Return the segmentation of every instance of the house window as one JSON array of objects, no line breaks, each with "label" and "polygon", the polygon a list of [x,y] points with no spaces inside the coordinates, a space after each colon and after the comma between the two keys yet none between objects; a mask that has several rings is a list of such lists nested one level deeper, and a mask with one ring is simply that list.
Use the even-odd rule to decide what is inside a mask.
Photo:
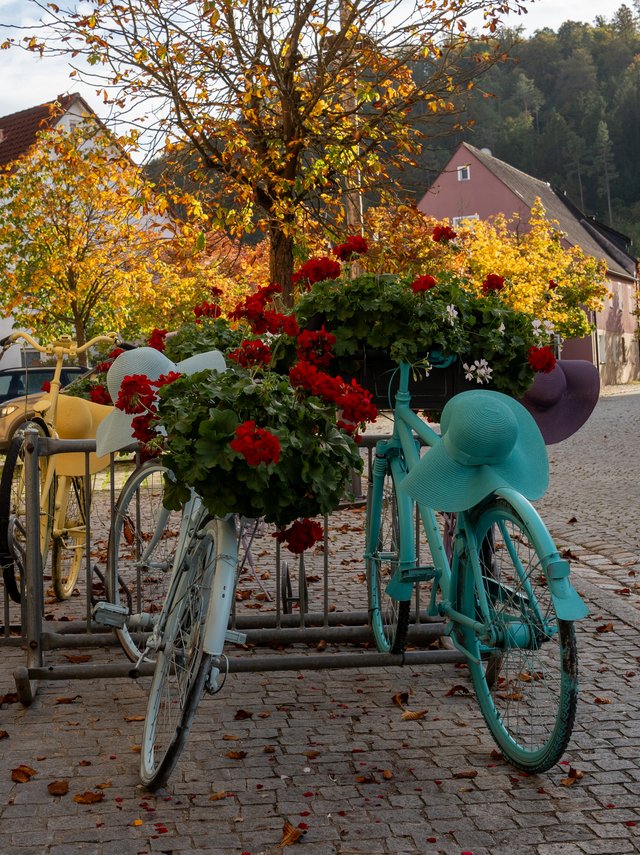
[{"label": "house window", "polygon": [[454,227],[459,226],[463,224],[467,221],[478,220],[479,218],[479,214],[474,214],[470,215],[464,215],[452,218],[452,224]]},{"label": "house window", "polygon": [[466,181],[470,180],[470,167],[467,163],[467,165],[459,166],[457,170],[458,181]]}]

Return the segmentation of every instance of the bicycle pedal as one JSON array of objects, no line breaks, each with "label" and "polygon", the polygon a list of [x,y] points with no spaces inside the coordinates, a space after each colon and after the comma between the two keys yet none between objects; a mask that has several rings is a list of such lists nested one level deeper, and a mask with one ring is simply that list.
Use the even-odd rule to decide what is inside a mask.
[{"label": "bicycle pedal", "polygon": [[128,616],[128,610],[125,606],[113,604],[106,601],[97,602],[92,611],[93,618],[99,625],[120,629],[124,627]]},{"label": "bicycle pedal", "polygon": [[423,566],[400,569],[398,573],[399,581],[413,584],[419,582],[424,582],[432,580],[438,576],[438,572],[434,566],[428,565]]},{"label": "bicycle pedal", "polygon": [[247,637],[246,633],[241,632],[236,630],[227,630],[225,634],[225,640],[226,642],[244,645],[246,643]]}]

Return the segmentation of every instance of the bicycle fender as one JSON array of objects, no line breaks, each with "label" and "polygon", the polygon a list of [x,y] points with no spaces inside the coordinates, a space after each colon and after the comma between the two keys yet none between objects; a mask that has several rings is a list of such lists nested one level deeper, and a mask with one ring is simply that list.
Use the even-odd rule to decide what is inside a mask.
[{"label": "bicycle fender", "polygon": [[582,619],[589,614],[589,609],[569,581],[569,575],[570,569],[569,562],[560,558],[548,562],[546,566],[546,574],[550,592],[557,616],[561,620],[569,621]]}]

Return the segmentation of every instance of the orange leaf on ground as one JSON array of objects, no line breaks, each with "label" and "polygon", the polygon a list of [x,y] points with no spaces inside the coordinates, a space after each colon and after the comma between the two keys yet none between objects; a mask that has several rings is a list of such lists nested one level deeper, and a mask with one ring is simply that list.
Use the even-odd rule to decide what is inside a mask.
[{"label": "orange leaf on ground", "polygon": [[127,722],[138,722],[146,720],[144,715],[130,715],[128,716],[124,716],[124,720]]},{"label": "orange leaf on ground", "polygon": [[611,699],[603,697],[597,696],[593,699],[596,704],[603,705],[611,704],[612,703]]},{"label": "orange leaf on ground", "polygon": [[239,760],[244,759],[247,755],[247,751],[230,751],[226,753],[227,757],[231,759],[237,759]]},{"label": "orange leaf on ground", "polygon": [[73,801],[79,804],[88,805],[100,802],[104,799],[104,792],[85,791],[84,793],[77,794],[73,796]]},{"label": "orange leaf on ground", "polygon": [[223,790],[211,794],[209,797],[210,802],[211,801],[216,801],[220,800],[225,799],[227,794],[225,790]]},{"label": "orange leaf on ground", "polygon": [[11,770],[11,778],[14,782],[23,783],[29,781],[32,776],[36,774],[36,771],[27,765],[21,764],[20,766]]},{"label": "orange leaf on ground", "polygon": [[392,771],[390,770],[383,770],[382,775],[385,780],[389,780],[393,779],[394,775]]},{"label": "orange leaf on ground", "polygon": [[223,736],[223,740],[226,741],[235,741],[239,739],[239,737],[231,734],[224,734]]},{"label": "orange leaf on ground", "polygon": [[54,703],[59,705],[70,704],[74,703],[77,699],[81,699],[81,695],[77,695],[72,697],[60,697],[55,699]]},{"label": "orange leaf on ground", "polygon": [[84,663],[92,660],[92,656],[88,654],[63,654],[65,659],[72,663]]},{"label": "orange leaf on ground", "polygon": [[291,845],[297,842],[304,833],[302,829],[295,827],[289,820],[285,820],[282,833],[282,837],[278,845],[281,848]]},{"label": "orange leaf on ground", "polygon": [[574,768],[570,766],[568,776],[560,780],[560,785],[567,787],[571,787],[579,780],[584,776],[583,772]]},{"label": "orange leaf on ground", "polygon": [[404,692],[399,692],[395,693],[392,697],[392,702],[399,706],[403,706],[408,703],[409,696],[407,691],[402,691]]},{"label": "orange leaf on ground", "polygon": [[455,685],[448,690],[445,694],[445,697],[448,697],[458,695],[470,695],[470,689],[463,685]]},{"label": "orange leaf on ground", "polygon": [[464,771],[454,772],[453,774],[453,778],[460,779],[472,779],[476,777],[478,773],[477,770],[462,770]]},{"label": "orange leaf on ground", "polygon": [[417,720],[421,719],[427,715],[427,710],[415,711],[408,711],[403,712],[401,718],[405,721],[410,721]]},{"label": "orange leaf on ground", "polygon": [[68,781],[64,780],[56,780],[48,784],[48,791],[51,795],[58,796],[62,796],[67,794],[69,790],[69,785]]},{"label": "orange leaf on ground", "polygon": [[596,627],[596,631],[599,633],[614,632],[614,626],[612,622],[607,623]]},{"label": "orange leaf on ground", "polygon": [[0,730],[0,740],[2,740],[10,737],[8,732],[4,730]]},{"label": "orange leaf on ground", "polygon": [[234,720],[244,720],[249,719],[253,717],[253,712],[247,711],[243,709],[238,709],[234,716]]}]

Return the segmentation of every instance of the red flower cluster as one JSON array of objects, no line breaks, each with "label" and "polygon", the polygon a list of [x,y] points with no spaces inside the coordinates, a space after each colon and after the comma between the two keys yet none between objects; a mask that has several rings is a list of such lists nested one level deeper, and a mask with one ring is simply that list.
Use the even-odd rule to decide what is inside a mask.
[{"label": "red flower cluster", "polygon": [[279,285],[273,284],[264,287],[244,299],[230,314],[230,318],[234,320],[246,319],[253,332],[258,335],[266,333],[277,334],[281,332],[291,336],[298,336],[299,330],[295,315],[286,315],[274,311],[266,310],[266,305],[272,298],[274,294],[281,293],[282,289]]},{"label": "red flower cluster", "polygon": [[340,275],[341,268],[339,263],[327,257],[321,257],[317,258],[312,258],[302,264],[298,271],[293,275],[293,284],[302,284],[308,287],[313,284],[320,281],[335,279]]},{"label": "red flower cluster", "polygon": [[429,290],[437,285],[437,281],[433,276],[426,274],[419,277],[412,282],[410,288],[416,293],[423,292]]},{"label": "red flower cluster", "polygon": [[193,311],[196,318],[196,323],[201,322],[201,318],[206,317],[215,319],[221,316],[222,311],[220,307],[217,303],[213,303],[206,301],[201,301],[203,302],[193,307]]},{"label": "red flower cluster", "polygon": [[486,276],[482,286],[483,293],[487,294],[494,291],[499,291],[503,290],[505,281],[503,277],[497,274],[491,273]]},{"label": "red flower cluster", "polygon": [[350,235],[345,242],[336,246],[332,249],[332,253],[341,261],[350,261],[354,256],[363,254],[367,252],[369,247],[366,239],[359,235]]},{"label": "red flower cluster", "polygon": [[151,382],[147,376],[142,374],[130,375],[123,378],[116,403],[116,407],[129,414],[138,414],[143,413],[154,407],[155,395]]},{"label": "red flower cluster", "polygon": [[116,347],[108,354],[107,359],[112,361],[114,360],[120,355],[125,352],[123,348]]},{"label": "red flower cluster", "polygon": [[320,368],[326,367],[330,364],[332,357],[332,348],[336,341],[336,337],[322,327],[320,331],[303,330],[298,337],[297,356],[299,360],[308,362]]},{"label": "red flower cluster", "polygon": [[314,545],[315,543],[323,540],[324,536],[323,526],[318,522],[306,518],[302,520],[296,520],[289,528],[275,532],[272,536],[276,538],[279,543],[286,543],[288,549],[295,554],[299,554]]},{"label": "red flower cluster", "polygon": [[42,385],[40,390],[46,393],[50,393],[51,389],[51,383],[49,380],[45,380]]},{"label": "red flower cluster", "polygon": [[550,373],[555,367],[557,360],[550,346],[537,347],[531,346],[528,352],[528,362],[535,371],[542,373]]},{"label": "red flower cluster", "polygon": [[435,242],[447,242],[453,240],[457,237],[457,233],[450,226],[442,225],[436,225],[433,230],[432,237]]},{"label": "red flower cluster", "polygon": [[167,329],[162,329],[154,328],[154,329],[149,337],[147,342],[148,346],[154,348],[159,351],[165,351],[166,343],[165,341],[167,333]]},{"label": "red flower cluster", "polygon": [[135,439],[144,444],[148,443],[155,439],[158,435],[154,428],[150,426],[151,419],[157,414],[153,411],[141,415],[135,416],[132,420],[132,433]]},{"label": "red flower cluster", "polygon": [[249,420],[238,425],[235,432],[236,438],[230,442],[231,448],[242,455],[250,466],[257,466],[262,463],[278,463],[280,455],[280,444],[277,436],[265,429],[256,427],[255,421]]},{"label": "red flower cluster", "polygon": [[302,388],[328,402],[336,405],[342,412],[342,417],[337,426],[351,434],[355,433],[358,424],[366,421],[373,422],[377,416],[377,408],[373,405],[371,393],[361,387],[353,379],[350,385],[339,377],[332,377],[319,370],[309,362],[300,361],[290,369],[289,375],[291,384],[296,387]]},{"label": "red flower cluster", "polygon": [[183,375],[179,372],[171,371],[166,374],[160,375],[156,381],[152,381],[152,385],[158,388],[168,385],[172,383]]},{"label": "red flower cluster", "polygon": [[89,387],[89,392],[90,400],[96,403],[106,405],[112,405],[112,400],[106,387],[101,384],[95,384]]},{"label": "red flower cluster", "polygon": [[234,361],[240,365],[247,368],[264,365],[265,366],[269,365],[272,357],[270,348],[260,340],[243,341],[240,346],[227,354],[228,358]]}]

